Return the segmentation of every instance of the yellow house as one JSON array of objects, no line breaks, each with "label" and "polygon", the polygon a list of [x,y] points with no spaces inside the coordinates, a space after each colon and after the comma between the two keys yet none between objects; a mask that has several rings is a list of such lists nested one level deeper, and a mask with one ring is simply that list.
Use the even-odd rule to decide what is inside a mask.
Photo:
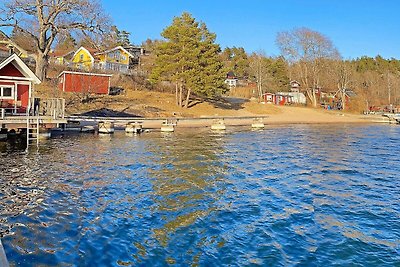
[{"label": "yellow house", "polygon": [[84,48],[85,47],[80,47],[73,55],[71,61],[74,68],[85,70],[89,70],[93,68],[94,66],[94,58],[88,49]]},{"label": "yellow house", "polygon": [[112,49],[99,53],[96,54],[99,60],[99,68],[101,69],[120,72],[126,72],[129,70],[130,64],[134,56],[129,52],[121,46],[119,46]]}]

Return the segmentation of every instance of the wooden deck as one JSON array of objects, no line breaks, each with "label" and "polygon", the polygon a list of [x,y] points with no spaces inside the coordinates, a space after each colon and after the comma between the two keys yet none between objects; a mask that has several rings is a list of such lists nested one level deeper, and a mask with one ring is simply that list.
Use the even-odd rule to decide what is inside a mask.
[{"label": "wooden deck", "polygon": [[55,118],[51,116],[35,116],[19,115],[16,116],[14,115],[7,116],[7,114],[4,118],[0,118],[0,125],[5,125],[14,124],[12,125],[19,124],[24,125],[25,127],[20,127],[25,129],[26,126],[28,118],[30,121],[36,121],[39,119],[40,124],[63,124],[67,123],[67,119],[63,118]]},{"label": "wooden deck", "polygon": [[9,124],[27,124],[28,117],[30,121],[35,121],[39,119],[40,124],[60,124],[67,123],[67,119],[61,118],[54,118],[50,116],[31,116],[23,115],[20,115],[16,116],[5,116],[4,118],[0,118],[0,124],[6,125]]},{"label": "wooden deck", "polygon": [[0,124],[1,128],[11,129],[20,128],[28,128],[30,124],[35,124],[48,125],[50,129],[52,125],[57,128],[61,124],[67,123],[67,121],[64,117],[65,103],[65,99],[55,98],[32,98],[28,106],[27,110],[29,110],[31,114],[25,113],[6,113],[7,109],[0,109]]}]

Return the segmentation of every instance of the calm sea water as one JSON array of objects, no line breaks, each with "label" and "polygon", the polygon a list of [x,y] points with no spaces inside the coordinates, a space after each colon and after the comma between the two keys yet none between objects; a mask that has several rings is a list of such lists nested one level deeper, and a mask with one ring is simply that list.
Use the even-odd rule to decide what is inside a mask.
[{"label": "calm sea water", "polygon": [[213,133],[207,130],[182,130],[172,134],[150,133],[135,137],[119,133],[112,136],[85,135],[54,139],[42,144],[39,150],[33,149],[28,153],[9,144],[0,145],[1,156],[0,163],[0,233],[10,264],[20,266],[256,266],[400,266],[400,127],[385,125],[318,125],[271,126],[260,132],[239,128],[222,133]]}]

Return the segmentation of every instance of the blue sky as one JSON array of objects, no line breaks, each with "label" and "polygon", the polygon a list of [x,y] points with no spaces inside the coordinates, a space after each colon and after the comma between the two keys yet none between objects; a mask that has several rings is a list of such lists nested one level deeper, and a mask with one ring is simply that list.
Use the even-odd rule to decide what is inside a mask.
[{"label": "blue sky", "polygon": [[178,16],[185,11],[189,12],[198,20],[205,22],[211,31],[217,33],[217,41],[222,47],[241,46],[249,52],[263,50],[269,55],[278,55],[279,51],[275,43],[276,33],[298,27],[306,27],[321,32],[330,38],[341,53],[344,58],[353,58],[365,55],[372,56],[381,55],[386,58],[394,57],[400,59],[400,17],[397,13],[400,9],[400,1],[396,0],[318,0],[282,0],[278,1],[260,0],[241,0],[148,0],[144,1],[134,0],[102,0],[104,9],[109,13],[119,28],[131,32],[133,43],[139,44],[148,38],[154,39],[159,37],[162,30],[171,23],[173,17]]}]

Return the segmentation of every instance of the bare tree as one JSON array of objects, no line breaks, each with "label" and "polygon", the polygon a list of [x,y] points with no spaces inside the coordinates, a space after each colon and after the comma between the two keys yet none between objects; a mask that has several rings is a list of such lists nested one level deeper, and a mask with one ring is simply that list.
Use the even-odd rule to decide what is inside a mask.
[{"label": "bare tree", "polygon": [[305,28],[299,28],[291,31],[281,32],[277,34],[276,42],[282,54],[289,62],[293,66],[295,65],[298,69],[299,74],[302,85],[306,90],[307,95],[314,107],[317,107],[316,89],[320,87],[320,79],[319,79],[321,71],[326,67],[326,59],[339,59],[339,53],[332,43],[329,38],[318,32]]},{"label": "bare tree", "polygon": [[352,72],[351,66],[349,66],[348,62],[340,60],[336,62],[336,73],[337,87],[338,89],[337,94],[340,94],[341,104],[342,109],[345,110],[346,106],[347,91],[349,88],[351,82]]},{"label": "bare tree", "polygon": [[250,74],[256,79],[257,87],[257,92],[258,100],[261,101],[264,92],[263,88],[264,89],[266,82],[268,78],[267,71],[268,73],[267,66],[266,57],[264,51],[259,51],[261,52],[254,53],[250,56],[249,61],[249,66]]},{"label": "bare tree", "polygon": [[6,0],[0,7],[0,27],[11,27],[31,37],[34,41],[37,53],[36,64],[36,75],[41,79],[46,78],[46,69],[48,62],[48,56],[56,37],[61,33],[77,30],[85,33],[92,32],[101,32],[108,23],[109,19],[104,13],[98,0]]}]

